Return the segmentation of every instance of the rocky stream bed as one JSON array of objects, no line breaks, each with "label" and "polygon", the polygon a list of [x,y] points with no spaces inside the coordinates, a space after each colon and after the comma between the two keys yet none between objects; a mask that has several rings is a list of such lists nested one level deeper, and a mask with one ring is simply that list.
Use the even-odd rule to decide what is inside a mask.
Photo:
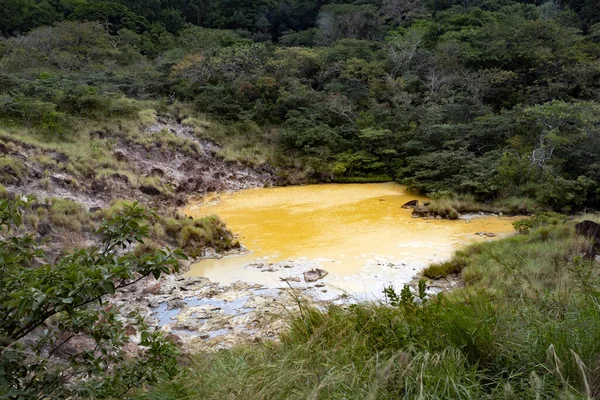
[{"label": "rocky stream bed", "polygon": [[[278,274],[281,282],[280,287],[271,287],[239,281],[225,286],[203,277],[191,277],[183,275],[175,275],[164,277],[157,281],[151,277],[115,296],[111,301],[120,308],[124,316],[136,312],[147,317],[148,321],[168,333],[170,338],[180,344],[185,352],[214,351],[233,347],[238,344],[278,340],[279,335],[287,329],[290,316],[299,312],[301,306],[316,306],[324,309],[332,303],[343,307],[362,300],[330,285],[323,283],[322,279],[327,275],[326,271],[317,267],[318,262],[303,259],[278,262],[254,262],[244,267],[257,269],[269,274]],[[459,285],[458,279],[451,278],[444,281],[430,282],[427,292],[432,295]],[[416,287],[418,279],[414,279],[410,286]],[[389,264],[389,268],[400,267]]]}]

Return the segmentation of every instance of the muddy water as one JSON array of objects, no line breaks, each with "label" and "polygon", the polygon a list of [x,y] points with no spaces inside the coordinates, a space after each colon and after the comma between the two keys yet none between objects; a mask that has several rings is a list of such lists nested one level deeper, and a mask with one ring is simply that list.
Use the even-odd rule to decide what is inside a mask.
[{"label": "muddy water", "polygon": [[[336,184],[258,189],[252,189],[211,199],[203,203],[190,205],[186,210],[187,215],[196,216],[218,214],[239,237],[240,242],[250,250],[250,254],[227,257],[216,260],[204,260],[192,267],[190,275],[207,277],[213,281],[228,284],[238,280],[274,287],[283,285],[281,277],[302,276],[302,272],[316,266],[330,273],[323,281],[330,288],[337,288],[356,295],[379,294],[383,285],[391,283],[397,285],[409,282],[416,273],[430,263],[448,258],[453,251],[470,243],[492,239],[475,235],[475,232],[493,232],[499,237],[512,233],[512,219],[492,216],[453,221],[416,219],[411,217],[411,210],[400,208],[407,201],[424,198],[406,194],[404,186],[391,183],[378,184]],[[300,260],[292,268],[267,273],[246,265],[258,260],[263,261]]]}]

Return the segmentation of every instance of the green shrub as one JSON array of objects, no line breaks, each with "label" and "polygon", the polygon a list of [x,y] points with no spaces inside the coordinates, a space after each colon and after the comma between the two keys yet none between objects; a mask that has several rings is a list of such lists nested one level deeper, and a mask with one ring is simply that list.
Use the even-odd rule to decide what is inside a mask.
[{"label": "green shrub", "polygon": [[461,272],[464,267],[468,265],[469,257],[465,252],[459,251],[454,254],[450,260],[438,263],[431,264],[423,270],[423,275],[431,279],[436,279],[446,277],[452,274],[457,274]]},{"label": "green shrub", "polygon": [[541,226],[550,225],[557,225],[566,222],[568,217],[562,214],[557,213],[553,212],[543,212],[535,214],[534,216],[528,218],[522,219],[513,223],[514,228],[521,233],[529,233],[533,229],[537,228]]},{"label": "green shrub", "polygon": [[[150,382],[157,382],[159,377],[173,378],[180,372],[177,363],[178,348],[159,330],[150,327],[141,315],[134,313],[128,317],[141,337],[140,346],[145,349],[134,357],[127,357],[123,349],[130,343],[123,318],[118,309],[106,299],[143,278],[179,272],[179,259],[185,258],[180,251],[149,250],[140,255],[125,250],[129,244],[142,242],[148,236],[142,220],[150,214],[136,204],[113,218],[102,223],[99,230],[104,251],[83,250],[56,257],[47,253],[30,235],[0,237],[0,289],[0,312],[4,316],[0,322],[0,335],[3,347],[0,353],[0,364],[3,374],[0,384],[0,392],[13,398],[122,398],[134,387],[141,387]],[[22,210],[28,206],[27,202],[0,200],[0,227],[3,232],[16,232],[22,221]],[[60,356],[58,351],[68,344],[70,348],[68,355]],[[34,256],[45,265],[38,268],[31,265]],[[55,202],[56,206],[65,209],[66,205]],[[69,378],[69,384],[64,383],[65,373]],[[73,343],[75,337],[85,340]]]},{"label": "green shrub", "polygon": [[75,232],[80,232],[84,227],[92,229],[92,222],[90,214],[87,211],[82,204],[69,200],[55,198],[50,199],[49,219],[52,224]]},{"label": "green shrub", "polygon": [[349,176],[339,176],[334,178],[333,182],[338,183],[376,183],[391,182],[394,180],[390,176],[384,175],[378,175],[376,176],[353,176],[355,177]]},{"label": "green shrub", "polygon": [[171,185],[170,185],[163,179],[157,176],[150,176],[146,177],[139,178],[139,183],[140,187],[151,188],[157,190],[161,194],[165,195],[169,195],[173,193],[173,189]]},{"label": "green shrub", "polygon": [[22,180],[25,176],[27,169],[26,165],[21,161],[15,158],[8,156],[2,156],[0,159],[0,184],[5,184],[12,185],[16,184]]},{"label": "green shrub", "polygon": [[453,220],[458,219],[459,215],[458,211],[454,207],[450,199],[442,199],[440,200],[434,200],[429,203],[428,207],[429,211],[444,218],[447,218]]}]

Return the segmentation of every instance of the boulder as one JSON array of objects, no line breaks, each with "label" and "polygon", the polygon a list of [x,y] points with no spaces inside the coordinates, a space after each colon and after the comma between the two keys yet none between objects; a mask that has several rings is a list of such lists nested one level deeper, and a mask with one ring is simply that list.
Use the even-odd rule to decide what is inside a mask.
[{"label": "boulder", "polygon": [[53,233],[53,229],[51,225],[47,223],[39,223],[38,226],[37,231],[40,236],[46,236],[52,233]]},{"label": "boulder", "polygon": [[96,180],[94,180],[91,184],[91,190],[94,192],[99,192],[104,191],[107,189],[105,184],[103,182]]},{"label": "boulder", "polygon": [[74,183],[74,182],[73,178],[64,174],[55,174],[50,177],[52,182],[53,182],[58,185],[70,185]]},{"label": "boulder", "polygon": [[179,347],[181,347],[183,344],[183,340],[177,335],[173,334],[169,334],[165,336],[165,338],[166,340],[174,344]]},{"label": "boulder", "polygon": [[118,161],[126,161],[127,159],[127,157],[125,153],[119,150],[118,150],[113,153],[114,158]]},{"label": "boulder", "polygon": [[16,170],[10,165],[6,165],[2,168],[5,173],[13,178],[15,182],[20,182],[20,179],[18,174]]},{"label": "boulder", "polygon": [[58,152],[52,154],[52,159],[56,161],[57,163],[61,163],[65,164],[69,162],[69,158],[66,154]]},{"label": "boulder", "polygon": [[417,200],[412,200],[402,205],[402,207],[400,208],[407,209],[413,209],[419,205],[419,201]]},{"label": "boulder", "polygon": [[577,234],[591,238],[593,241],[591,248],[586,253],[586,257],[590,258],[595,259],[596,255],[600,252],[600,224],[594,222],[589,220],[585,220],[575,225],[576,231]]},{"label": "boulder", "polygon": [[589,220],[585,220],[575,225],[575,227],[577,234],[593,238],[596,242],[600,242],[600,224],[594,222]]},{"label": "boulder", "polygon": [[129,183],[129,177],[126,175],[118,173],[113,173],[111,176],[114,180],[121,181],[125,183]]},{"label": "boulder", "polygon": [[160,282],[154,285],[150,286],[149,286],[142,290],[142,293],[145,294],[150,294],[155,295],[159,293],[162,286],[162,285]]},{"label": "boulder", "polygon": [[125,326],[125,332],[127,336],[133,336],[137,335],[137,331],[135,327],[131,324],[129,324]]},{"label": "boulder", "polygon": [[423,206],[418,205],[413,209],[412,216],[417,217],[425,217],[430,215],[429,207]]},{"label": "boulder", "polygon": [[314,282],[323,278],[328,275],[328,272],[324,270],[317,268],[316,268],[303,273],[304,278],[305,282]]},{"label": "boulder", "polygon": [[165,173],[163,169],[156,167],[151,169],[149,175],[151,176],[155,176],[164,177],[165,175]]}]

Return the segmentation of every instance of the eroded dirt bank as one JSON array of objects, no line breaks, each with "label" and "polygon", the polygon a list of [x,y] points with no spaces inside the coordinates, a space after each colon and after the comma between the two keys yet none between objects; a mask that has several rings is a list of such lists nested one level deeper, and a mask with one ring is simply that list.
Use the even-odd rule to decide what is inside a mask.
[{"label": "eroded dirt bank", "polygon": [[217,155],[219,144],[199,138],[192,127],[184,125],[168,117],[157,117],[155,122],[142,127],[134,139],[118,131],[100,130],[90,133],[90,142],[80,144],[86,146],[95,145],[94,138],[112,143],[110,155],[100,155],[106,158],[105,166],[101,161],[100,168],[85,170],[85,160],[80,159],[76,151],[69,154],[33,145],[10,138],[4,138],[4,143],[0,140],[0,155],[11,161],[10,165],[5,165],[1,171],[5,185],[10,192],[35,195],[39,198],[52,197],[72,200],[84,204],[89,208],[106,208],[113,199],[129,199],[156,206],[183,206],[190,195],[200,196],[208,192],[234,191],[248,188],[269,186],[274,183],[274,171],[269,165],[251,166],[226,161]]}]

